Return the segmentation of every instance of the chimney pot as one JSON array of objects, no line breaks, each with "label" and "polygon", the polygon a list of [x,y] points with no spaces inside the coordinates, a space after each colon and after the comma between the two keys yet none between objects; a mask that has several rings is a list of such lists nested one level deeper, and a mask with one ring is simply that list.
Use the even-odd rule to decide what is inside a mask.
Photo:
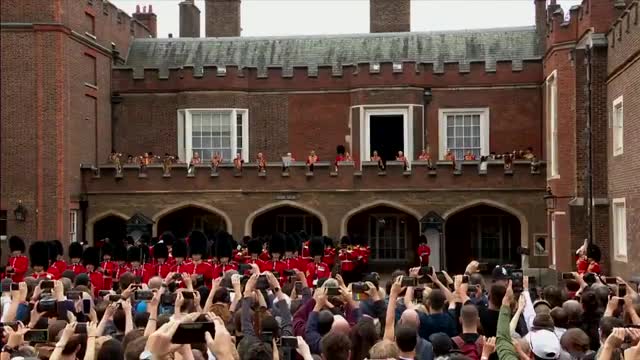
[{"label": "chimney pot", "polygon": [[207,37],[236,37],[241,35],[241,0],[205,0],[205,28]]},{"label": "chimney pot", "polygon": [[140,13],[140,5],[136,5],[136,13]]},{"label": "chimney pot", "polygon": [[168,38],[173,38],[173,34],[171,33],[169,33],[168,36]]},{"label": "chimney pot", "polygon": [[153,13],[153,9],[151,3],[148,8],[149,9],[149,13]]},{"label": "chimney pot", "polygon": [[145,6],[143,6],[143,11],[141,12],[146,13],[147,11],[147,7]]},{"label": "chimney pot", "polygon": [[179,37],[184,38],[195,38],[200,37],[200,11],[198,7],[194,4],[192,0],[185,0],[179,4]]}]

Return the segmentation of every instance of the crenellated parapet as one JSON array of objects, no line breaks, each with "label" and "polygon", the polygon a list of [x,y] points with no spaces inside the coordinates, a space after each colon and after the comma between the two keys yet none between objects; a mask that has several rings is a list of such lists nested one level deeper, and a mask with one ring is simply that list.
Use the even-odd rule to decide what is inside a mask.
[{"label": "crenellated parapet", "polygon": [[625,0],[583,0],[580,5],[571,6],[567,14],[557,2],[553,0],[547,8],[547,49],[563,44],[580,41],[587,33],[602,34],[607,32],[612,22],[626,6]]},{"label": "crenellated parapet", "polygon": [[629,5],[612,24],[607,34],[609,53],[608,70],[609,76],[614,76],[632,60],[637,55],[638,45],[640,42],[640,0],[634,0]]},{"label": "crenellated parapet", "polygon": [[477,161],[464,161],[455,163],[444,161],[433,164],[423,161],[412,162],[407,168],[402,162],[389,161],[383,170],[374,162],[364,162],[360,167],[352,162],[341,162],[337,168],[329,162],[318,162],[312,172],[303,162],[294,163],[284,170],[281,163],[268,163],[264,172],[260,171],[255,163],[244,164],[241,171],[231,164],[221,164],[215,169],[207,165],[196,165],[191,167],[186,164],[177,164],[167,168],[159,164],[142,167],[135,165],[124,165],[119,169],[114,165],[82,165],[83,185],[87,193],[105,193],[150,192],[157,191],[171,193],[206,191],[318,191],[327,190],[364,191],[368,189],[389,190],[398,189],[431,190],[469,190],[487,189],[508,191],[513,190],[540,190],[545,188],[546,171],[545,162],[539,162],[534,166],[528,161],[515,161],[507,167],[502,161],[491,161],[482,165]]}]

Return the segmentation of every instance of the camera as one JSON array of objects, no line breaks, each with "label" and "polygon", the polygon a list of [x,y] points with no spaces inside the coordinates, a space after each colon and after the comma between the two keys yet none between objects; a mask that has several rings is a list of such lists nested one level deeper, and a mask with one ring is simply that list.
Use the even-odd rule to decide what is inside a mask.
[{"label": "camera", "polygon": [[402,276],[401,281],[401,286],[404,287],[416,287],[417,285],[417,280],[419,280],[415,277],[406,276]]},{"label": "camera", "polygon": [[286,347],[294,349],[298,347],[298,341],[296,337],[290,336],[282,336],[281,339],[281,345],[282,347]]},{"label": "camera", "polygon": [[80,291],[71,291],[67,292],[67,299],[70,300],[78,300],[82,299],[82,292]]},{"label": "camera", "polygon": [[252,267],[250,264],[239,264],[238,267],[238,273],[241,275],[243,275],[251,271]]},{"label": "camera", "polygon": [[56,314],[57,310],[57,303],[55,299],[51,298],[46,298],[44,299],[39,301],[37,305],[37,311],[41,313],[44,312],[50,314],[53,316],[58,315]]},{"label": "camera", "polygon": [[172,277],[172,279],[177,281],[178,280],[182,280],[182,274],[179,273],[175,273]]},{"label": "camera", "polygon": [[195,322],[193,323],[183,323],[179,325],[174,334],[171,340],[172,344],[189,344],[206,343],[205,337],[205,333],[209,332],[213,338],[215,335],[215,324],[212,322]]},{"label": "camera", "polygon": [[361,282],[355,282],[357,283],[352,283],[352,292],[357,293],[364,293],[369,290],[369,286],[365,283]]},{"label": "camera", "polygon": [[153,298],[154,294],[152,291],[148,290],[138,290],[134,292],[134,300],[137,301],[149,301]]},{"label": "camera", "polygon": [[303,283],[299,281],[296,281],[294,287],[295,285],[295,288],[296,294],[300,294],[302,292],[303,288]]},{"label": "camera", "polygon": [[110,296],[110,291],[108,290],[100,290],[98,294],[98,295],[100,295],[98,296],[103,298],[108,296],[109,294]]},{"label": "camera", "polygon": [[256,284],[256,289],[261,290],[265,290],[270,288],[269,283],[267,278],[266,275],[259,275]]},{"label": "camera", "polygon": [[289,276],[289,277],[293,276],[297,275],[296,274],[295,270],[293,270],[287,269],[289,270],[284,270],[283,272],[284,276]]},{"label": "camera", "polygon": [[419,275],[429,275],[433,274],[433,267],[431,266],[422,266],[419,271]]},{"label": "camera", "polygon": [[462,284],[467,284],[469,281],[469,276],[467,275],[463,275],[462,278]]},{"label": "camera", "polygon": [[194,292],[190,291],[183,291],[182,294],[184,299],[187,300],[193,300],[194,298]]},{"label": "camera", "polygon": [[424,290],[423,288],[415,288],[414,291],[414,297],[417,302],[422,302],[423,298],[423,294]]},{"label": "camera", "polygon": [[326,291],[327,296],[339,296],[340,294],[340,289],[337,287],[326,287]]},{"label": "camera", "polygon": [[566,272],[562,273],[562,279],[565,280],[571,280],[575,279],[574,274],[570,272]]},{"label": "camera", "polygon": [[121,300],[121,295],[115,294],[112,294],[108,295],[108,301],[111,302],[116,302]]},{"label": "camera", "polygon": [[176,300],[177,294],[175,293],[164,293],[161,297],[161,301],[163,305],[174,305]]}]

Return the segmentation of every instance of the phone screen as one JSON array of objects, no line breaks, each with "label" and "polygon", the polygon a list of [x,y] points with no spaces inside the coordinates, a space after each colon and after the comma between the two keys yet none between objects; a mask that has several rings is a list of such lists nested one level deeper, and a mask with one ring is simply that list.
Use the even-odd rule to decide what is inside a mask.
[{"label": "phone screen", "polygon": [[48,340],[48,330],[46,329],[40,329],[36,330],[30,330],[25,333],[24,338],[25,341],[31,343],[46,343]]},{"label": "phone screen", "polygon": [[19,291],[19,283],[11,283],[10,287],[11,291]]},{"label": "phone screen", "polygon": [[171,340],[172,344],[186,344],[205,343],[205,332],[209,332],[213,338],[215,335],[215,324],[211,322],[196,322],[194,323],[183,323],[179,325],[176,331]]},{"label": "phone screen", "polygon": [[85,314],[89,314],[91,310],[91,299],[83,299],[83,313]]}]

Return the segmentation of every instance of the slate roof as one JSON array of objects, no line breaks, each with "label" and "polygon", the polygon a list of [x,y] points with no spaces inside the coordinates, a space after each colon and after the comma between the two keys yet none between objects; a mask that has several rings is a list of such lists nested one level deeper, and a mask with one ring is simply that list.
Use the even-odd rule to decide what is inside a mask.
[{"label": "slate roof", "polygon": [[381,33],[369,34],[302,36],[270,37],[202,38],[136,39],[131,44],[125,67],[134,69],[134,74],[145,69],[160,69],[161,73],[171,68],[194,67],[196,73],[201,72],[203,67],[208,65],[256,68],[259,76],[266,76],[268,68],[282,68],[284,76],[291,75],[294,67],[307,67],[310,75],[317,72],[318,66],[331,66],[334,74],[341,74],[342,66],[367,63],[372,64],[386,62],[412,62],[433,64],[434,72],[442,72],[445,63],[460,63],[460,71],[468,71],[471,62],[484,62],[487,71],[495,71],[496,61],[511,61],[514,70],[520,70],[524,60],[537,60],[541,58],[538,48],[535,27],[519,27],[475,30],[436,32]]}]

